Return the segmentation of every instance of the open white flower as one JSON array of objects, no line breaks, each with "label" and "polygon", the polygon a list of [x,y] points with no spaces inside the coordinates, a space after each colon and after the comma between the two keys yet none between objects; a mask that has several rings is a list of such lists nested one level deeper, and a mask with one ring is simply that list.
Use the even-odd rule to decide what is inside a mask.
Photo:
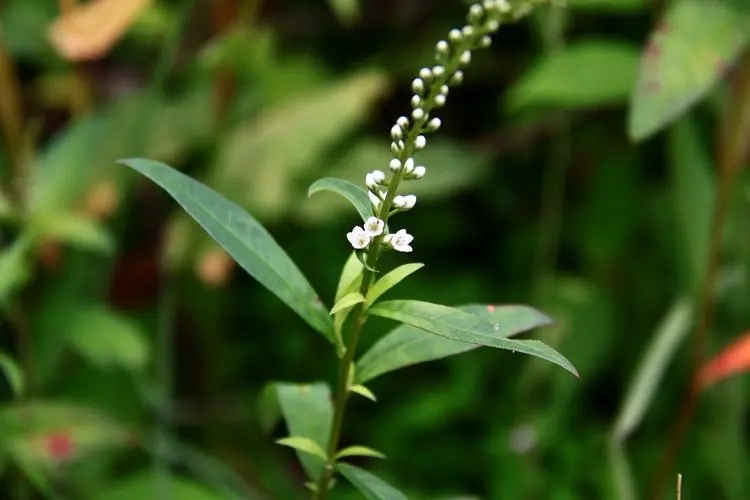
[{"label": "open white flower", "polygon": [[358,250],[363,249],[369,245],[371,238],[365,230],[359,226],[355,226],[351,232],[347,233],[347,238],[353,248]]},{"label": "open white flower", "polygon": [[383,233],[385,225],[384,221],[376,217],[369,217],[364,224],[364,230],[367,235],[371,237],[375,237],[380,235]]},{"label": "open white flower", "polygon": [[401,252],[412,252],[412,248],[410,245],[413,240],[413,236],[407,233],[405,229],[401,229],[395,233],[390,234],[385,237],[383,241],[389,246],[395,250]]}]

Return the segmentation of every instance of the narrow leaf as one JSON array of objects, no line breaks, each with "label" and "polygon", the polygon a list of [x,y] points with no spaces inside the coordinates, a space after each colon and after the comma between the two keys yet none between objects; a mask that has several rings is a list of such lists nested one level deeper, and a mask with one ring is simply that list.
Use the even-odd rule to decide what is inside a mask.
[{"label": "narrow leaf", "polygon": [[355,305],[364,302],[365,298],[358,292],[353,292],[343,297],[335,304],[330,313],[332,315],[333,315],[341,311],[349,309]]},{"label": "narrow leaf", "polygon": [[[333,416],[330,391],[326,383],[317,383],[308,385],[277,383],[276,388],[282,414],[287,424],[289,435],[306,438],[324,447],[328,442]],[[323,470],[324,461],[318,456],[303,452],[298,452],[297,454],[310,480],[316,482]]]},{"label": "narrow leaf", "polygon": [[691,323],[692,305],[687,299],[679,299],[672,307],[655,332],[651,343],[647,349],[626,394],[613,429],[613,438],[619,442],[624,441],[638,426],[651,403],[668,365],[674,357],[677,349],[688,332]]},{"label": "narrow leaf", "polygon": [[127,500],[140,499],[147,500],[159,498],[169,498],[183,500],[227,500],[232,497],[215,492],[203,485],[192,480],[172,475],[165,477],[156,474],[152,471],[138,473],[113,483],[102,489],[101,493],[95,494],[91,500]]},{"label": "narrow leaf", "polygon": [[321,445],[308,438],[291,436],[292,437],[283,438],[276,441],[277,444],[290,447],[319,457],[326,461],[326,454]]},{"label": "narrow leaf", "polygon": [[750,332],[747,332],[725,348],[703,366],[697,375],[696,380],[696,384],[700,390],[705,390],[717,382],[731,376],[746,372],[750,372]]},{"label": "narrow leaf", "polygon": [[114,243],[110,235],[100,224],[95,221],[71,214],[56,214],[38,218],[34,224],[43,235],[85,249],[103,252],[109,252],[113,249]]},{"label": "narrow leaf", "polygon": [[721,79],[748,41],[748,15],[721,1],[691,0],[671,2],[664,17],[656,27],[641,57],[638,79],[631,99],[628,132],[632,140],[639,141],[652,135],[675,120],[693,105]]},{"label": "narrow leaf", "polygon": [[378,477],[369,472],[349,464],[342,463],[337,465],[337,470],[369,500],[406,500],[407,497],[402,493]]},{"label": "narrow leaf", "polygon": [[567,359],[552,348],[537,340],[517,340],[499,337],[500,325],[494,323],[478,316],[467,313],[451,307],[426,302],[406,300],[395,300],[379,303],[369,309],[370,313],[379,316],[402,322],[436,335],[464,342],[518,352],[543,359],[559,366],[578,377],[577,371]]},{"label": "narrow leaf", "polygon": [[351,203],[359,214],[363,221],[372,216],[373,212],[372,205],[366,191],[362,188],[353,183],[346,180],[335,178],[324,178],[318,180],[311,185],[308,192],[308,198],[316,193],[323,191],[329,191],[338,194],[343,197]]},{"label": "narrow leaf", "polygon": [[347,447],[339,451],[336,455],[336,461],[346,457],[357,456],[376,458],[384,459],[387,457],[385,455],[375,450],[368,447],[355,445]]},{"label": "narrow leaf", "polygon": [[314,290],[293,262],[261,224],[240,207],[210,188],[162,163],[143,159],[128,159],[121,162],[149,178],[168,192],[206,231],[220,245],[252,276],[279,298],[317,331],[333,342],[333,323]]},{"label": "narrow leaf", "polygon": [[351,392],[356,393],[374,402],[377,402],[377,399],[373,392],[365,386],[361,384],[355,384],[350,388]]},{"label": "narrow leaf", "polygon": [[352,252],[346,262],[342,270],[336,292],[335,301],[336,303],[346,294],[355,290],[355,284],[360,277],[364,268],[354,252]]},{"label": "narrow leaf", "polygon": [[[439,359],[476,349],[479,345],[434,335],[416,327],[402,324],[380,339],[357,363],[356,382],[363,383],[385,373],[416,364]],[[550,325],[552,322],[548,316],[531,307],[519,305],[508,305],[502,306],[472,304],[457,307],[461,311],[474,315],[497,326],[497,330],[492,330],[498,338],[508,337],[537,327]]]},{"label": "narrow leaf", "polygon": [[390,289],[407,277],[422,268],[425,264],[417,263],[410,263],[398,267],[385,275],[377,281],[370,289],[366,298],[366,302],[368,306],[372,305],[377,299]]},{"label": "narrow leaf", "polygon": [[23,394],[25,385],[23,371],[16,361],[4,352],[0,352],[0,368],[3,372],[14,395],[18,397]]}]

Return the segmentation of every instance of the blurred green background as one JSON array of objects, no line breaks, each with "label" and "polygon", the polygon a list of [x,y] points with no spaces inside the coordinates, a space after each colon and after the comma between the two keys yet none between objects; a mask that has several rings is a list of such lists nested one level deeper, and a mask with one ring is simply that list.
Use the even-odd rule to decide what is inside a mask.
[{"label": "blurred green background", "polygon": [[[329,306],[349,247],[344,234],[358,222],[354,210],[331,194],[306,197],[307,186],[318,177],[339,176],[361,184],[367,171],[385,168],[390,157],[388,129],[409,108],[410,82],[420,67],[431,64],[434,43],[464,21],[467,3],[456,0],[183,0],[123,1],[5,0],[0,3],[0,118],[3,124],[0,277],[2,366],[7,378],[0,418],[1,498],[149,498],[204,499],[305,497],[304,476],[291,450],[273,444],[283,425],[266,434],[259,423],[258,396],[266,381],[334,381],[336,360],[328,344],[233,263],[162,191],[114,161],[139,155],[164,161],[213,187],[255,215],[288,252]],[[750,185],[743,171],[750,134],[750,58],[745,54],[750,27],[743,1],[569,0],[566,8],[541,7],[523,22],[502,27],[491,49],[476,53],[463,85],[453,91],[439,115],[445,125],[417,158],[429,173],[416,187],[418,208],[398,219],[415,236],[413,260],[427,264],[392,295],[455,305],[474,302],[534,304],[557,322],[530,335],[554,346],[578,367],[580,380],[545,362],[484,349],[402,370],[371,383],[378,404],[359,398],[349,408],[343,441],[371,445],[389,456],[385,461],[360,461],[413,498],[565,499],[594,498],[674,498],[674,473],[683,473],[683,499],[750,499],[748,377],[731,377],[702,392],[673,466],[658,472],[695,367],[691,332],[704,305],[715,302],[702,360],[741,336],[748,325]],[[369,322],[363,350],[394,325],[383,320]],[[714,207],[727,207],[718,235],[711,236]],[[360,498],[340,480],[333,498]],[[722,256],[705,278],[711,244]],[[171,471],[172,482],[151,481],[152,470]],[[666,476],[666,486],[654,495],[651,486]],[[405,262],[404,256],[388,256],[388,267]],[[708,278],[709,299],[699,293]]]}]

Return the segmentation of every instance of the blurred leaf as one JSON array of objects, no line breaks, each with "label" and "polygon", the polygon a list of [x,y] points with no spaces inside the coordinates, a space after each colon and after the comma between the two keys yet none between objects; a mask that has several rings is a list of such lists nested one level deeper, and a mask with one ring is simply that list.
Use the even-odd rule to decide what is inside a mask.
[{"label": "blurred leaf", "polygon": [[289,437],[276,440],[276,443],[285,446],[313,455],[320,458],[325,461],[327,458],[326,453],[321,445],[309,438],[294,436]]},{"label": "blurred leaf", "polygon": [[339,451],[336,455],[337,460],[348,457],[355,456],[378,458],[384,459],[387,457],[376,450],[363,446],[349,446]]},{"label": "blurred leaf", "polygon": [[[290,435],[308,439],[317,444],[323,449],[327,447],[333,415],[330,391],[326,383],[316,383],[307,385],[279,383],[274,383],[275,393]],[[317,456],[299,451],[297,455],[305,470],[309,479],[314,482],[318,479],[323,470],[324,460]]]},{"label": "blurred leaf", "polygon": [[[10,200],[4,192],[0,189],[0,220],[4,220],[12,218],[16,216],[16,211],[13,206]],[[2,169],[0,167],[0,172]]]},{"label": "blurred leaf", "polygon": [[332,340],[332,321],[317,295],[301,272],[262,225],[240,207],[210,188],[162,163],[141,159],[129,159],[121,162],[146,176],[166,190],[234,259],[252,276],[284,302],[318,332],[322,333],[327,339]]},{"label": "blurred leaf", "polygon": [[337,465],[337,470],[369,500],[406,500],[406,496],[372,473],[351,465],[342,463]]},{"label": "blurred leaf", "polygon": [[360,395],[374,402],[377,402],[377,399],[373,392],[365,386],[360,384],[354,384],[350,389],[350,391]]},{"label": "blurred leaf", "polygon": [[79,248],[102,252],[109,252],[113,250],[114,244],[110,234],[97,222],[77,215],[64,214],[46,216],[34,221],[35,229],[39,231],[42,236],[68,243]]},{"label": "blurred leaf", "polygon": [[74,7],[64,12],[49,26],[48,35],[51,41],[58,51],[68,60],[77,61],[96,59],[103,57],[127,32],[140,14],[149,4],[152,0],[93,0],[86,3],[76,3]]},{"label": "blurred leaf", "polygon": [[630,45],[606,40],[586,40],[568,45],[564,48],[542,56],[514,85],[509,91],[507,97],[507,107],[511,110],[534,106],[551,106],[567,108],[587,107],[622,102],[627,100],[636,77],[638,54],[636,48]]},{"label": "blurred leaf", "polygon": [[700,370],[696,377],[696,384],[699,389],[705,390],[717,382],[729,377],[735,375],[745,372],[750,372],[750,332],[746,332],[741,336],[721,351],[704,365]]},{"label": "blurred leaf", "polygon": [[648,7],[648,0],[566,0],[565,6],[574,10],[600,12],[626,13],[644,10]]},{"label": "blurred leaf", "polygon": [[23,370],[13,358],[0,350],[0,368],[4,374],[13,393],[17,397],[21,396],[24,392],[25,384]]},{"label": "blurred leaf", "polygon": [[373,216],[372,204],[369,199],[367,192],[362,188],[346,180],[334,178],[325,178],[317,181],[310,186],[308,193],[308,198],[316,193],[323,191],[330,191],[339,194],[350,202],[355,208],[363,221]]},{"label": "blurred leaf", "polygon": [[93,305],[87,307],[83,306],[70,310],[66,319],[65,323],[60,326],[70,347],[93,364],[100,368],[121,367],[129,370],[138,371],[146,368],[150,355],[150,347],[147,343],[144,332],[132,321],[102,306]]},{"label": "blurred leaf", "polygon": [[635,482],[632,475],[631,468],[629,464],[624,450],[621,443],[614,441],[609,442],[610,460],[612,470],[614,485],[618,500],[637,500]]},{"label": "blurred leaf", "polygon": [[333,315],[345,310],[349,309],[355,305],[361,303],[365,301],[365,298],[358,292],[353,292],[342,297],[334,306],[331,310],[330,314]]},{"label": "blurred leaf", "polygon": [[57,6],[55,2],[47,1],[8,0],[3,3],[3,7],[0,11],[0,25],[2,33],[3,42],[10,54],[19,59],[29,59],[44,63],[56,62],[60,61],[46,37],[46,29],[57,13]]},{"label": "blurred leaf", "polygon": [[693,120],[687,117],[675,124],[669,135],[670,162],[675,200],[675,216],[679,230],[683,239],[678,249],[686,253],[687,261],[686,277],[691,290],[697,292],[701,282],[708,257],[708,249],[715,194],[715,181],[711,162],[704,147]]},{"label": "blurred leaf", "polygon": [[363,266],[356,256],[353,251],[342,269],[342,272],[338,282],[335,300],[337,302],[345,295],[352,290],[352,286],[357,279],[361,277]]},{"label": "blurred leaf", "polygon": [[415,272],[425,266],[421,263],[408,263],[394,269],[376,281],[374,285],[370,289],[367,295],[366,300],[368,306],[374,304],[376,300],[393,287]]},{"label": "blurred leaf", "polygon": [[563,368],[576,376],[577,372],[567,359],[558,352],[537,340],[517,340],[499,337],[500,325],[479,316],[464,312],[451,307],[419,301],[405,300],[393,300],[379,303],[369,309],[370,314],[387,318],[404,323],[436,335],[459,341],[518,352],[546,360]]},{"label": "blurred leaf", "polygon": [[32,270],[28,257],[28,252],[33,240],[27,234],[18,238],[10,245],[4,248],[0,252],[0,304],[3,304],[16,290],[24,285],[30,279]]},{"label": "blurred leaf", "polygon": [[720,0],[682,0],[670,4],[666,13],[652,34],[641,58],[638,80],[632,95],[629,116],[628,133],[632,141],[640,141],[652,135],[675,120],[705,95],[723,76],[747,42],[750,32],[747,13],[742,13]]},{"label": "blurred leaf", "polygon": [[652,402],[667,366],[673,359],[677,349],[688,333],[692,319],[692,305],[690,301],[684,298],[676,301],[655,331],[651,341],[632,379],[613,427],[613,438],[618,442],[623,442],[638,426]]},{"label": "blurred leaf", "polygon": [[350,26],[354,24],[361,17],[361,11],[360,0],[328,0],[328,3],[340,21],[344,24]]},{"label": "blurred leaf", "polygon": [[369,71],[357,74],[326,88],[294,97],[265,111],[255,119],[242,124],[231,131],[218,152],[216,162],[210,169],[208,184],[217,190],[237,199],[239,203],[260,218],[267,219],[279,216],[296,201],[298,194],[296,185],[325,150],[364,120],[374,102],[386,90],[387,80],[383,74]]},{"label": "blurred leaf", "polygon": [[155,500],[159,498],[171,498],[175,500],[224,500],[231,497],[220,495],[193,481],[171,475],[167,479],[150,471],[133,475],[110,485],[101,492],[93,496],[91,500]]},{"label": "blurred leaf", "polygon": [[100,450],[121,447],[133,442],[133,433],[101,412],[85,407],[59,403],[38,401],[19,403],[0,408],[0,445],[18,465],[31,475],[41,480],[62,463],[80,458]]},{"label": "blurred leaf", "polygon": [[[367,352],[357,361],[356,379],[359,383],[363,383],[385,373],[416,364],[439,359],[476,349],[479,345],[433,335],[421,329],[406,325],[401,325],[384,336]],[[498,325],[498,330],[493,334],[499,337],[508,337],[541,326],[546,326],[552,323],[550,318],[533,308],[526,306],[513,305],[499,306],[472,304],[456,307],[461,311]]]}]

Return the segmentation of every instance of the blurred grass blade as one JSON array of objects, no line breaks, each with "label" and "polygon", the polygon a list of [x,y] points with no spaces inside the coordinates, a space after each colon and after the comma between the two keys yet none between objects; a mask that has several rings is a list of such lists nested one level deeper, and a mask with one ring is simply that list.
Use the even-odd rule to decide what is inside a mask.
[{"label": "blurred grass blade", "polygon": [[[300,384],[274,383],[275,392],[281,412],[287,425],[289,435],[308,439],[324,450],[327,445],[329,438],[333,415],[330,390],[326,383],[317,383],[306,385]],[[324,459],[304,451],[297,451],[296,453],[306,472],[309,479],[315,483],[323,471]]]},{"label": "blurred grass blade", "polygon": [[23,395],[25,386],[24,375],[22,370],[18,363],[10,356],[4,352],[0,351],[0,368],[4,374],[15,397],[19,397]]},{"label": "blurred grass blade", "polygon": [[171,498],[175,500],[228,500],[233,498],[227,495],[221,495],[194,481],[172,475],[169,476],[168,495],[161,487],[160,477],[151,471],[148,472],[141,472],[113,483],[102,489],[100,493],[93,495],[92,500],[132,500],[136,499],[147,500],[159,498]]},{"label": "blurred grass blade", "polygon": [[[357,361],[356,381],[361,384],[383,374],[412,365],[444,358],[476,349],[479,345],[434,335],[409,325],[401,325],[382,337]],[[477,316],[499,326],[495,335],[499,337],[509,337],[538,327],[552,324],[550,318],[532,307],[517,305],[493,306],[473,304],[456,307],[458,310]]]},{"label": "blurred grass blade", "polygon": [[329,191],[338,194],[348,200],[354,207],[363,221],[375,214],[373,214],[372,205],[366,191],[362,188],[353,183],[346,180],[335,178],[324,178],[313,183],[310,187],[308,193],[308,198],[316,193],[323,191]]},{"label": "blurred grass blade", "polygon": [[688,116],[676,123],[669,135],[670,164],[675,201],[675,219],[683,240],[679,247],[686,255],[686,279],[692,291],[698,291],[704,272],[705,264],[708,260],[708,246],[715,193],[715,182],[712,165],[701,139],[694,121]]},{"label": "blurred grass blade", "polygon": [[725,74],[726,69],[730,66],[747,43],[750,32],[747,28],[749,16],[723,1],[682,0],[670,3],[666,13],[653,32],[641,58],[638,79],[631,100],[629,114],[628,133],[632,141],[640,141],[652,135],[675,120],[705,95]]},{"label": "blurred grass blade", "polygon": [[402,493],[372,473],[348,464],[341,463],[337,465],[337,470],[369,500],[406,500],[407,497]]},{"label": "blurred grass blade", "polygon": [[52,215],[39,219],[36,224],[45,224],[38,229],[41,234],[54,240],[64,242],[83,249],[101,252],[111,252],[114,247],[114,242],[110,234],[96,221],[76,215],[64,214]]},{"label": "blurred grass blade", "polygon": [[395,320],[439,336],[459,341],[507,350],[537,357],[553,363],[578,376],[576,369],[565,357],[550,347],[537,340],[517,340],[499,337],[501,325],[475,315],[450,307],[426,302],[407,300],[394,300],[379,303],[368,310],[371,314]]},{"label": "blurred grass blade", "polygon": [[33,269],[29,261],[29,257],[28,253],[33,241],[31,237],[27,234],[18,238],[10,245],[0,250],[0,306],[5,306],[7,299],[30,279]]},{"label": "blurred grass blade", "polygon": [[126,33],[139,16],[152,0],[93,0],[86,3],[78,3],[67,12],[62,13],[49,27],[48,34],[50,40],[59,53],[68,60],[75,61],[96,59],[105,55]]},{"label": "blurred grass blade", "polygon": [[121,162],[149,178],[168,192],[206,231],[226,252],[252,276],[273,293],[317,331],[333,342],[333,328],[332,321],[317,294],[293,262],[262,225],[240,207],[210,188],[162,163],[143,159],[128,159]]},{"label": "blurred grass blade", "polygon": [[688,334],[692,319],[692,304],[687,298],[681,298],[675,302],[655,332],[651,342],[645,353],[626,394],[620,411],[613,427],[613,438],[621,444],[638,426],[651,403],[668,365],[672,360],[680,344]]},{"label": "blurred grass blade", "polygon": [[704,365],[700,370],[696,378],[696,384],[700,390],[705,390],[717,382],[734,375],[746,372],[750,372],[750,332],[747,332],[741,336],[721,351]]},{"label": "blurred grass blade", "polygon": [[628,98],[637,74],[638,54],[636,47],[628,44],[613,41],[593,39],[575,43],[548,54],[540,56],[533,66],[517,80],[507,94],[506,103],[508,110],[513,111],[532,106],[547,106],[570,109],[596,106],[626,102]]},{"label": "blurred grass blade", "polygon": [[618,500],[637,500],[635,482],[632,475],[631,468],[629,464],[622,444],[610,439],[609,445],[610,459],[612,470],[614,485]]},{"label": "blurred grass blade", "polygon": [[394,269],[376,281],[374,285],[370,289],[367,295],[366,300],[368,306],[372,305],[378,298],[407,277],[424,267],[424,264],[420,263],[408,263]]}]

